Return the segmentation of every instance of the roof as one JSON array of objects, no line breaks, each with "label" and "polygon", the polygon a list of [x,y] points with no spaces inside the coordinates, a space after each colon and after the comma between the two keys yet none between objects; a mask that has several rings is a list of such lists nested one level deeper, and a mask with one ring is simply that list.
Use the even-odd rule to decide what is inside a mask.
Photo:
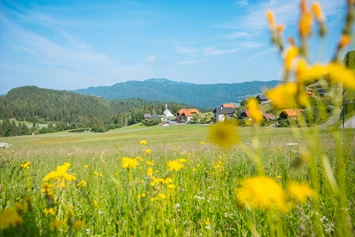
[{"label": "roof", "polygon": [[259,95],[255,98],[258,98],[262,100],[269,100],[267,96],[265,95]]},{"label": "roof", "polygon": [[273,120],[277,118],[274,114],[268,113],[270,114],[265,114],[263,115],[266,120]]},{"label": "roof", "polygon": [[[241,114],[245,113],[248,118],[250,118],[250,113],[249,109],[247,109]],[[259,110],[261,114],[263,114],[262,111]]]},{"label": "roof", "polygon": [[151,117],[151,114],[144,114],[145,119],[147,117]]},{"label": "roof", "polygon": [[285,113],[287,116],[292,117],[297,116],[304,110],[300,109],[286,109],[284,110],[280,113]]},{"label": "roof", "polygon": [[232,109],[236,108],[234,104],[230,103],[226,103],[228,104],[223,104],[222,107],[225,108],[234,108]]},{"label": "roof", "polygon": [[180,109],[177,114],[178,115],[183,116],[181,115],[186,116],[188,116],[189,117],[195,114],[199,113],[200,112],[196,109]]},{"label": "roof", "polygon": [[234,108],[228,107],[219,107],[215,108],[213,112],[219,114],[234,114],[235,111]]}]

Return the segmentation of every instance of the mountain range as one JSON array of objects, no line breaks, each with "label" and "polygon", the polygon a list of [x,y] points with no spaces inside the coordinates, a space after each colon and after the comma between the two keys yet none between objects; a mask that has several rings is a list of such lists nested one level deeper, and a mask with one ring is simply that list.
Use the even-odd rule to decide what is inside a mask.
[{"label": "mountain range", "polygon": [[132,98],[141,98],[147,100],[182,103],[205,108],[213,108],[219,106],[224,103],[231,102],[238,102],[251,96],[262,93],[264,89],[274,87],[281,82],[276,80],[270,81],[257,81],[226,84],[228,83],[206,84],[197,84],[173,81],[161,78],[154,78],[143,81],[130,81],[119,83],[109,86],[90,87],[86,89],[80,89],[72,91],[74,92],[89,95],[95,95],[110,100]]}]

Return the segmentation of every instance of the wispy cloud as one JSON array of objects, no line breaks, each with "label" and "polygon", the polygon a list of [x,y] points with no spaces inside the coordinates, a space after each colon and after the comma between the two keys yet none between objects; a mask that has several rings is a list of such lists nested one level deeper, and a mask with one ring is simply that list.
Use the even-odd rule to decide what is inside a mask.
[{"label": "wispy cloud", "polygon": [[235,2],[232,4],[239,6],[247,6],[248,4],[248,0],[239,0]]},{"label": "wispy cloud", "polygon": [[244,49],[252,49],[259,48],[265,46],[265,43],[263,43],[256,41],[244,41],[242,42],[236,42],[236,44],[239,48]]},{"label": "wispy cloud", "polygon": [[198,52],[198,48],[191,48],[179,46],[175,46],[176,52],[182,54],[190,54]]},{"label": "wispy cloud", "polygon": [[152,55],[150,57],[149,55],[146,59],[146,62],[155,62],[156,60],[156,56]]},{"label": "wispy cloud", "polygon": [[242,31],[240,32],[235,32],[231,34],[225,35],[223,37],[228,40],[232,40],[234,39],[247,37],[251,35],[251,34],[247,32],[242,32]]},{"label": "wispy cloud", "polygon": [[261,52],[253,55],[250,57],[245,59],[243,62],[246,62],[251,60],[265,55],[273,52],[277,52],[276,51],[273,47],[272,49],[268,49]]},{"label": "wispy cloud", "polygon": [[203,49],[204,54],[207,55],[220,55],[234,53],[238,51],[238,48],[224,49],[225,50],[218,49],[214,47],[207,47]]},{"label": "wispy cloud", "polygon": [[[241,29],[249,31],[248,32],[262,31],[268,29],[265,14],[268,9],[272,9],[276,17],[276,21],[279,23],[289,25],[294,25],[296,22],[299,15],[299,1],[289,0],[266,0],[264,1],[260,1],[254,4],[249,4],[244,13],[237,16],[235,21],[220,25],[219,28],[234,29]],[[346,2],[338,0],[319,0],[322,7],[326,16],[335,16],[345,11]]]},{"label": "wispy cloud", "polygon": [[188,60],[184,61],[179,61],[175,62],[176,64],[181,65],[190,65],[199,63],[203,60]]}]

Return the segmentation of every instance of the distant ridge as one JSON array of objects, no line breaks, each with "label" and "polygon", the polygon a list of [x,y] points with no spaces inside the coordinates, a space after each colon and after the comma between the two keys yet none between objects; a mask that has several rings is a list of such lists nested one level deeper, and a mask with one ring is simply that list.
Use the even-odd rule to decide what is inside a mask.
[{"label": "distant ridge", "polygon": [[261,93],[266,88],[271,88],[279,84],[281,82],[276,80],[270,81],[257,81],[237,83],[197,84],[173,81],[163,78],[153,78],[143,81],[130,81],[119,83],[109,86],[90,87],[86,89],[82,89],[74,90],[76,93],[99,96],[108,100],[132,98],[140,98],[148,100],[161,101],[169,101],[193,105],[197,107],[212,108],[219,106],[224,103],[229,102],[239,102],[247,97]]}]

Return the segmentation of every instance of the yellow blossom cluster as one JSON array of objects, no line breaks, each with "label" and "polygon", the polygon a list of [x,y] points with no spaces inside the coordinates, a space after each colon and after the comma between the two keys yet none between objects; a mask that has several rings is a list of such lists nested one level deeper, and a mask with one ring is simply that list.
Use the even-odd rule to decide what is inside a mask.
[{"label": "yellow blossom cluster", "polygon": [[[167,162],[167,167],[168,165],[169,170],[173,170],[177,171],[184,167],[184,164],[183,163],[187,160],[183,159],[184,160],[180,159],[177,159],[179,160],[174,160]],[[181,162],[182,161],[184,162]]]},{"label": "yellow blossom cluster", "polygon": [[23,220],[16,209],[6,209],[1,213],[0,218],[0,229],[5,229],[13,226],[17,226],[22,224],[23,222]]},{"label": "yellow blossom cluster", "polygon": [[239,142],[239,138],[237,135],[237,127],[234,123],[230,122],[219,122],[213,126],[209,126],[209,140],[213,143],[225,149],[232,147],[235,144]]},{"label": "yellow blossom cluster", "polygon": [[138,165],[138,161],[135,159],[127,157],[123,157],[122,159],[122,163],[121,164],[123,168],[127,169],[136,168]]},{"label": "yellow blossom cluster", "polygon": [[76,179],[77,178],[73,175],[67,173],[68,169],[70,168],[71,164],[67,162],[66,161],[63,165],[57,166],[55,171],[52,171],[47,174],[43,179],[45,181],[54,180],[59,182],[62,181],[75,181]]},{"label": "yellow blossom cluster", "polygon": [[25,169],[29,169],[31,162],[29,161],[25,162],[27,163],[21,164],[21,167]]}]

